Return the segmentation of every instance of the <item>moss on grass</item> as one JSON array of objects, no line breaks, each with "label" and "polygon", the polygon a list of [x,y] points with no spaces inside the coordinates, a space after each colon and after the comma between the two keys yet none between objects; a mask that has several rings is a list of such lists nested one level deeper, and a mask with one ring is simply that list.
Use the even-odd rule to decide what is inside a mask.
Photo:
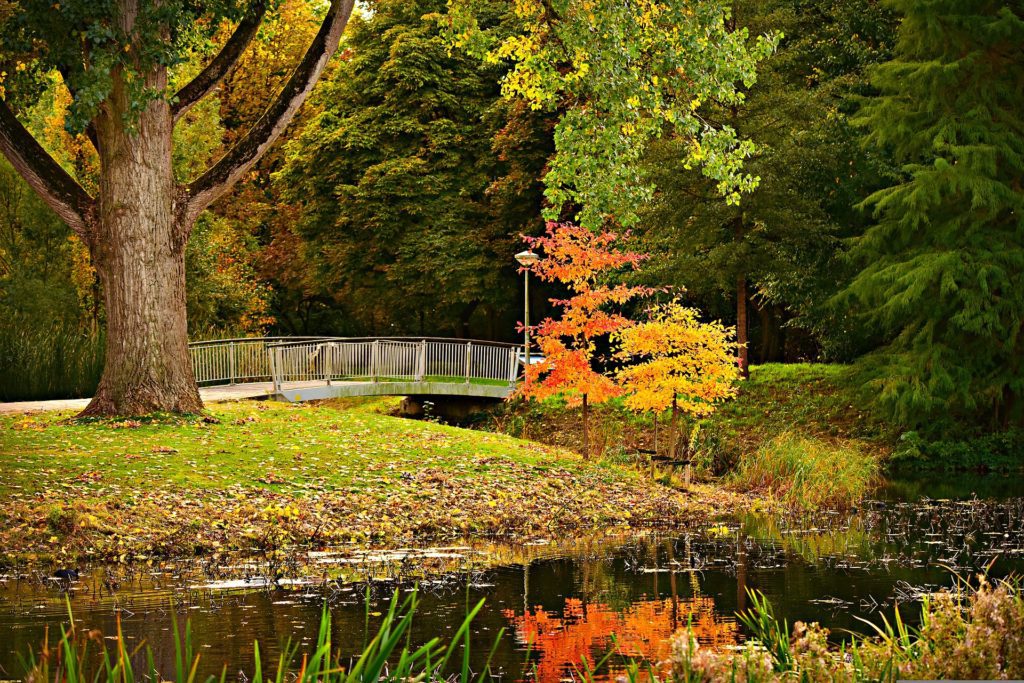
[{"label": "moss on grass", "polygon": [[378,400],[317,405],[244,402],[213,405],[207,418],[67,423],[68,414],[52,413],[0,417],[0,551],[7,562],[44,559],[119,558],[183,555],[231,549],[264,550],[294,545],[317,546],[354,542],[403,542],[419,539],[485,535],[512,538],[577,530],[677,525],[743,506],[744,500],[708,486],[685,494],[653,484],[633,469],[606,463],[589,463],[564,450],[500,435],[390,417],[380,413],[391,405]]}]

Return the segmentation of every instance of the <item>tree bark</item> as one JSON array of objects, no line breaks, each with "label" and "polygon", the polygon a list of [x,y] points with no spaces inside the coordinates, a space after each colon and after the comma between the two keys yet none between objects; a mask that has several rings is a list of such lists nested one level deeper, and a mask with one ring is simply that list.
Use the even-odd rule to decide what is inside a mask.
[{"label": "tree bark", "polygon": [[748,290],[746,276],[741,274],[737,280],[737,325],[738,361],[743,379],[749,379],[748,318]]},{"label": "tree bark", "polygon": [[[103,289],[107,323],[107,340],[104,371],[95,396],[81,415],[136,415],[156,412],[199,413],[203,408],[189,358],[186,311],[184,249],[188,234],[176,225],[174,206],[175,191],[171,152],[173,120],[169,104],[162,100],[152,100],[140,114],[133,133],[124,124],[131,106],[127,83],[116,73],[114,88],[96,122],[101,168],[98,216],[90,252]],[[150,87],[163,88],[166,83],[166,70],[157,68],[150,76]]]},{"label": "tree bark", "polygon": [[679,434],[678,425],[678,402],[677,395],[673,394],[671,409],[670,448],[670,460],[677,460]]},{"label": "tree bark", "polygon": [[760,332],[760,341],[758,359],[758,363],[781,362],[784,358],[785,333],[779,308],[774,304],[765,302],[764,304],[756,307],[759,320]]},{"label": "tree bark", "polygon": [[584,393],[582,400],[582,442],[582,452],[584,459],[589,459],[589,411],[588,396]]}]

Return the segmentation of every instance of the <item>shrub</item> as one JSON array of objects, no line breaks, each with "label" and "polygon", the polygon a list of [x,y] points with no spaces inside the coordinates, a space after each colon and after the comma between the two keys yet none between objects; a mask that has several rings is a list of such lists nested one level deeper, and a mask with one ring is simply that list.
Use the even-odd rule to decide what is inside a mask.
[{"label": "shrub", "polygon": [[857,637],[839,649],[829,646],[829,631],[817,624],[796,623],[789,638],[785,637],[785,623],[780,627],[763,595],[752,594],[754,609],[739,616],[756,637],[741,650],[718,652],[700,648],[691,631],[684,631],[672,639],[671,679],[680,683],[731,680],[739,683],[801,681],[810,683],[915,680],[1011,679],[1024,677],[1024,603],[1017,583],[1003,582],[993,585],[983,579],[976,590],[937,593],[923,603],[920,628],[907,627],[897,613],[893,625],[884,620],[871,637]]},{"label": "shrub", "polygon": [[735,470],[729,477],[730,483],[742,489],[762,491],[794,508],[813,509],[824,507],[844,508],[854,504],[863,497],[879,473],[879,459],[848,442],[830,442],[815,438],[783,434],[762,445],[756,452],[741,456]]},{"label": "shrub", "polygon": [[69,535],[74,531],[77,523],[77,512],[72,508],[61,505],[56,505],[47,513],[47,527],[52,533],[64,535]]},{"label": "shrub", "polygon": [[893,454],[891,464],[896,468],[929,469],[946,470],[1011,471],[1024,467],[1024,429],[1010,429],[1005,431],[948,439],[930,440],[915,431],[906,432],[900,437],[898,445]]}]

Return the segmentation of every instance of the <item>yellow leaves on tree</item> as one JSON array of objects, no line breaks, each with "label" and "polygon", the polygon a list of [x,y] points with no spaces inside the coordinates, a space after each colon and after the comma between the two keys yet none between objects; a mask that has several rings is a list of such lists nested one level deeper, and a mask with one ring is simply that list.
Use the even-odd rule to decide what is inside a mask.
[{"label": "yellow leaves on tree", "polygon": [[736,345],[734,330],[716,322],[700,322],[697,311],[675,301],[653,308],[647,321],[622,329],[615,335],[618,343],[616,358],[629,363],[617,373],[617,378],[626,393],[625,401],[628,406],[639,411],[661,412],[672,407],[672,452],[675,456],[679,411],[699,418],[710,415],[719,403],[734,396],[737,390],[736,382],[740,377],[740,369],[736,362]]}]

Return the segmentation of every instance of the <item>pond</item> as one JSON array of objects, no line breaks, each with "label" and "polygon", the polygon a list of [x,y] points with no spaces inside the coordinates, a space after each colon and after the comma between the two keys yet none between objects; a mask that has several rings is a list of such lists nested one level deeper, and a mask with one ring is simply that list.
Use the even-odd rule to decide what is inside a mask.
[{"label": "pond", "polygon": [[118,617],[126,639],[149,644],[162,671],[173,672],[170,610],[191,621],[196,641],[202,643],[201,674],[217,674],[226,666],[229,680],[252,674],[252,642],[258,639],[267,664],[287,641],[306,643],[313,639],[325,601],[333,618],[334,643],[346,653],[357,653],[380,620],[393,591],[420,585],[420,604],[413,626],[413,641],[452,634],[469,608],[482,598],[487,602],[474,623],[470,652],[479,668],[498,638],[493,663],[507,680],[557,681],[572,673],[583,655],[598,660],[615,637],[619,653],[603,673],[612,677],[629,658],[657,660],[668,654],[667,637],[689,622],[703,643],[722,647],[742,641],[745,635],[734,614],[747,606],[747,589],[761,590],[782,618],[820,622],[834,630],[866,630],[861,618],[877,622],[897,608],[912,622],[919,610],[921,596],[954,583],[954,572],[967,577],[990,564],[993,577],[1024,571],[1024,491],[1018,476],[956,476],[890,481],[856,511],[789,518],[752,517],[715,523],[686,533],[638,538],[540,539],[515,547],[484,543],[448,547],[374,551],[341,549],[253,561],[228,556],[188,562],[160,562],[137,567],[87,567],[73,583],[38,574],[0,576],[0,678],[22,676],[20,659],[66,622],[69,600],[80,627],[114,634]]}]

